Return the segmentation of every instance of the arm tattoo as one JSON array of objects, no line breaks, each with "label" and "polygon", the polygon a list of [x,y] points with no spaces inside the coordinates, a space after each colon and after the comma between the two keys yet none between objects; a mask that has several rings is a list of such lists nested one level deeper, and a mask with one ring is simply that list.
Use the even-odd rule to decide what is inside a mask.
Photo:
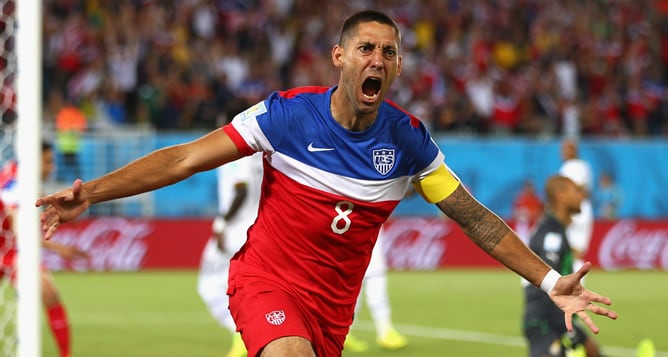
[{"label": "arm tattoo", "polygon": [[500,241],[510,230],[506,223],[479,202],[460,184],[460,185],[452,194],[442,201],[437,203],[438,208],[449,217],[455,221],[472,240],[489,254]]}]

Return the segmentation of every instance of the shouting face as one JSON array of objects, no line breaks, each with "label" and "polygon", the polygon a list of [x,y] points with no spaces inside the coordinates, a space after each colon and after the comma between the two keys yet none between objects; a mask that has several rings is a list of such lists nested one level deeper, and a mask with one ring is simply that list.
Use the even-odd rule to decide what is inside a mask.
[{"label": "shouting face", "polygon": [[346,106],[352,110],[352,115],[366,117],[374,119],[380,104],[395,78],[401,73],[401,57],[399,53],[399,37],[396,29],[389,25],[372,21],[358,24],[356,28],[337,45],[333,48],[332,53],[333,62],[341,71],[338,91],[337,95],[342,96]]}]

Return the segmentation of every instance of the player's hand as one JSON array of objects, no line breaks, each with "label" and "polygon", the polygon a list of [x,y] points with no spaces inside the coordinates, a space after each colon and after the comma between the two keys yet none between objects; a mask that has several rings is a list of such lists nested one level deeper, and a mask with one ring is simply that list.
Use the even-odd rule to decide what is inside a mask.
[{"label": "player's hand", "polygon": [[83,181],[77,178],[73,183],[72,187],[53,194],[41,197],[34,203],[38,207],[44,207],[43,211],[40,215],[40,219],[45,239],[50,239],[53,235],[61,223],[70,221],[82,214],[90,205],[90,201],[88,200],[88,196],[83,188]]},{"label": "player's hand", "polygon": [[598,333],[599,329],[593,321],[586,311],[590,311],[598,315],[602,315],[612,319],[616,319],[617,315],[614,311],[594,303],[599,303],[607,305],[611,305],[611,299],[593,292],[584,288],[581,284],[581,279],[588,273],[591,268],[591,263],[587,261],[578,271],[566,276],[561,277],[549,295],[552,300],[565,314],[565,323],[568,331],[573,331],[573,326],[572,319],[574,314],[580,317],[593,333]]}]

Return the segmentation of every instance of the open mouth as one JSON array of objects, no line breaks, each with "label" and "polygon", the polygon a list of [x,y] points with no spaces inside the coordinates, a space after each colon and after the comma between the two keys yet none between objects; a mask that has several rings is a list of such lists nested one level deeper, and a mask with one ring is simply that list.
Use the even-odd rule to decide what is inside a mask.
[{"label": "open mouth", "polygon": [[367,78],[363,83],[362,87],[362,91],[365,99],[372,100],[376,99],[378,97],[381,87],[381,80],[377,78]]}]

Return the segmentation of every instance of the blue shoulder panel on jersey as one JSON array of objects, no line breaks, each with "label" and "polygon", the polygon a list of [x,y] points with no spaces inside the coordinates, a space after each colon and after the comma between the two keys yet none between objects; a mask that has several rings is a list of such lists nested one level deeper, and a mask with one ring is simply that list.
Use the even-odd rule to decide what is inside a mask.
[{"label": "blue shoulder panel on jersey", "polygon": [[369,129],[359,132],[350,131],[340,126],[330,114],[330,98],[334,88],[306,87],[284,92],[276,92],[264,101],[268,111],[256,117],[261,129],[276,151],[313,167],[347,177],[373,180],[388,179],[412,175],[428,166],[438,154],[439,150],[423,124],[395,105],[385,102],[381,104],[377,121]]}]

